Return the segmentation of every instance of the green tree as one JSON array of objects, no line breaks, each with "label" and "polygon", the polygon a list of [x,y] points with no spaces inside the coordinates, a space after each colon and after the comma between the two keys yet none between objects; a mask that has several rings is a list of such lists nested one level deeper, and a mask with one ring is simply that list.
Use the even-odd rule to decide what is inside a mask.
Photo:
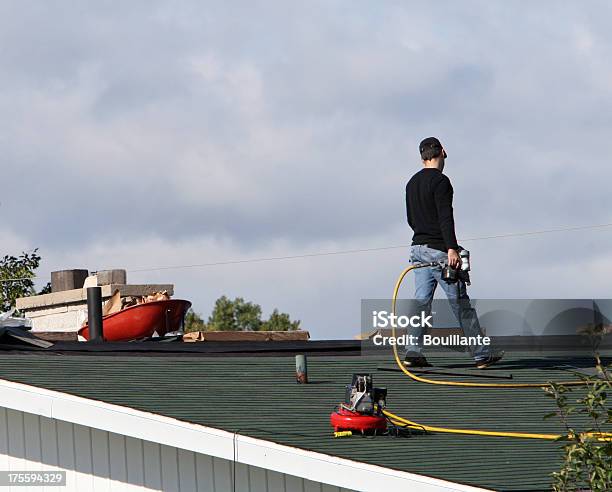
[{"label": "green tree", "polygon": [[221,296],[215,303],[213,311],[208,320],[207,329],[211,331],[258,331],[261,327],[262,323],[261,318],[261,306],[250,302],[245,302],[244,299],[239,297],[231,300],[225,296]]},{"label": "green tree", "polygon": [[279,313],[278,309],[274,309],[274,310],[267,321],[263,322],[261,329],[261,331],[291,331],[299,329],[300,321],[291,321],[289,314],[285,313]]},{"label": "green tree", "polygon": [[184,327],[184,332],[186,333],[198,331],[202,331],[206,330],[206,325],[200,315],[190,308],[185,316]]},{"label": "green tree", "polygon": [[34,286],[35,270],[39,267],[41,258],[38,254],[38,248],[30,252],[24,252],[18,256],[12,256],[6,255],[0,261],[0,311],[6,312],[14,308],[16,299],[36,294]]},{"label": "green tree", "polygon": [[216,300],[214,308],[206,323],[202,317],[191,309],[186,313],[184,330],[186,333],[196,331],[290,331],[299,329],[300,321],[291,321],[289,314],[280,312],[275,308],[268,320],[261,320],[262,311],[260,305],[245,301],[239,297],[231,300],[224,295]]}]

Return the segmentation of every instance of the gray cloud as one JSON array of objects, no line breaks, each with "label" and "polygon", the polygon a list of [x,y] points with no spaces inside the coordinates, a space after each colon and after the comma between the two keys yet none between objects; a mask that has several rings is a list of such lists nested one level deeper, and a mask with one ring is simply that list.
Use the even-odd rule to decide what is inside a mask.
[{"label": "gray cloud", "polygon": [[[0,85],[2,176],[1,230],[6,231],[2,249],[22,245],[42,247],[54,269],[75,257],[91,265],[104,260],[128,265],[136,259],[120,244],[159,246],[166,257],[146,251],[137,256],[145,264],[170,263],[174,244],[188,264],[202,257],[222,260],[227,254],[265,256],[271,250],[289,253],[314,249],[409,242],[410,232],[404,227],[403,182],[419,167],[416,145],[423,136],[440,135],[449,150],[448,172],[455,186],[458,233],[463,237],[511,231],[609,221],[608,192],[611,171],[605,146],[612,124],[612,69],[606,18],[612,8],[605,2],[592,2],[587,6],[544,1],[528,7],[501,1],[437,2],[434,6],[396,1],[374,6],[371,2],[202,2],[175,3],[155,2],[38,3],[4,2],[0,8]],[[521,255],[526,275],[512,282],[516,289],[541,266],[596,261],[607,256],[606,242],[583,234],[561,240],[556,236],[511,244]],[[347,306],[360,296],[386,291],[375,267],[344,294]],[[249,291],[271,302],[285,298],[265,281],[272,268],[269,264]],[[315,295],[305,287],[301,293],[304,318],[314,318]],[[482,243],[481,257],[495,262],[501,243]],[[511,291],[483,273],[484,292]],[[391,255],[383,268],[388,273],[401,266],[402,255]],[[339,263],[349,269],[364,268],[365,257]],[[195,289],[195,277],[176,272],[176,278]],[[204,305],[210,297],[193,290],[188,294]],[[108,244],[114,254],[100,256],[98,244]],[[586,247],[589,255],[566,252],[569,244],[576,252]],[[233,286],[216,277],[216,283],[231,291]],[[339,295],[330,287],[324,288],[327,298]],[[504,265],[515,264],[504,250]],[[341,310],[329,306],[339,323]],[[323,289],[314,279],[311,289]],[[324,274],[317,281],[331,283]]]}]

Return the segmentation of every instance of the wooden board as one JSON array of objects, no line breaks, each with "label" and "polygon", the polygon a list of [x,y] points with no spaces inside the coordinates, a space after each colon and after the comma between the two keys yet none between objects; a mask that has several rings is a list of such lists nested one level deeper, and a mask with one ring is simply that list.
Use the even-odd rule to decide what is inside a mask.
[{"label": "wooden board", "polygon": [[309,331],[297,330],[295,331],[259,331],[255,332],[239,331],[203,331],[186,333],[183,337],[183,341],[188,342],[217,341],[306,341],[310,338]]}]

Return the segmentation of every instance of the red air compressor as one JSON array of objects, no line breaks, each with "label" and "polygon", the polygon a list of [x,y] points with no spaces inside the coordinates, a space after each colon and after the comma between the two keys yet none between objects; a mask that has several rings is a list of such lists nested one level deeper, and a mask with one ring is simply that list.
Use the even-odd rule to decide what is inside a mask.
[{"label": "red air compressor", "polygon": [[385,406],[387,392],[386,388],[374,388],[371,374],[353,374],[352,384],[346,386],[345,399],[330,416],[330,422],[335,432],[346,431],[356,431],[365,434],[376,434],[385,432],[387,428],[387,419],[382,415],[382,411]]}]

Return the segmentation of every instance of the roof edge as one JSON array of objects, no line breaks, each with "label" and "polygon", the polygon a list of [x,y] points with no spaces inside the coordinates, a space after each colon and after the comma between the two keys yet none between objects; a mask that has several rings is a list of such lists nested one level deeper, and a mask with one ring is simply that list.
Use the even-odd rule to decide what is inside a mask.
[{"label": "roof edge", "polygon": [[0,406],[12,409],[162,444],[233,461],[340,487],[365,491],[399,490],[412,485],[422,492],[477,492],[490,490],[369,464],[276,443],[139,410],[16,382],[0,379]]}]

